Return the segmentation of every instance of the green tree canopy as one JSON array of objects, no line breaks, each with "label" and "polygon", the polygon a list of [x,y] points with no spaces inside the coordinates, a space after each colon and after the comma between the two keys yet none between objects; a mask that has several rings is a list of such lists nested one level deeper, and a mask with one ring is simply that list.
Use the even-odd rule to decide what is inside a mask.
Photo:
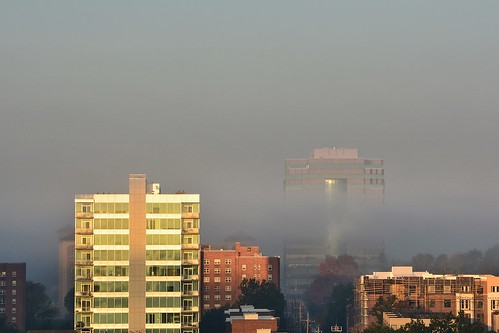
[{"label": "green tree canopy", "polygon": [[252,305],[256,308],[264,308],[274,310],[275,315],[283,319],[286,304],[284,296],[279,288],[273,283],[264,280],[260,282],[255,279],[244,279],[241,283],[240,287],[241,289],[241,294],[237,302],[238,305]]}]

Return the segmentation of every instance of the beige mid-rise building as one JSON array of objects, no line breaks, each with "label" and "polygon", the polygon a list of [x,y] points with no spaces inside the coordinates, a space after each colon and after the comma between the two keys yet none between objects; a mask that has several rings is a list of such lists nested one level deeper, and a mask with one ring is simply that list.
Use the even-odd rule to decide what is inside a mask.
[{"label": "beige mid-rise building", "polygon": [[375,272],[369,275],[363,275],[356,280],[355,289],[355,297],[356,323],[365,328],[377,320],[370,312],[380,297],[387,298],[391,296],[403,307],[397,310],[418,313],[451,313],[455,315],[462,313],[473,321],[479,321],[485,324],[489,329],[499,333],[499,277],[491,275],[467,274],[434,274],[427,272],[414,272],[411,266],[394,266],[390,272]]},{"label": "beige mid-rise building", "polygon": [[148,184],[144,174],[131,174],[129,180],[129,194],[95,194],[75,196],[75,329],[81,332],[108,333],[197,333],[199,325],[199,217],[200,203],[198,194],[161,194],[159,183]]}]

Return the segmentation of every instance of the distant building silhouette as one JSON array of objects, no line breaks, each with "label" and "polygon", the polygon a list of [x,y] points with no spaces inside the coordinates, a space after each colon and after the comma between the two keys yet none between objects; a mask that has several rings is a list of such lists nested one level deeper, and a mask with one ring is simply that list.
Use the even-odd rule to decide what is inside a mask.
[{"label": "distant building silhouette", "polygon": [[314,149],[309,158],[285,159],[285,177],[284,184],[285,190],[288,195],[298,194],[303,195],[314,193],[325,196],[326,200],[355,199],[365,199],[374,202],[383,202],[385,185],[383,159],[377,158],[360,158],[357,149],[327,147]]}]

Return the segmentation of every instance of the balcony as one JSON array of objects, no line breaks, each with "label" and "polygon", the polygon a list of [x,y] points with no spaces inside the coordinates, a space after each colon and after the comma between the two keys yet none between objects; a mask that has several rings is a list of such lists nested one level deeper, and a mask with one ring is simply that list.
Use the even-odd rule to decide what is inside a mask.
[{"label": "balcony", "polygon": [[75,249],[80,250],[91,250],[93,248],[93,244],[76,244],[75,247]]},{"label": "balcony", "polygon": [[182,296],[199,296],[199,291],[187,290],[186,290],[182,292]]},{"label": "balcony", "polygon": [[181,245],[182,249],[197,249],[199,248],[199,244],[195,244],[191,243],[192,244],[183,244]]},{"label": "balcony", "polygon": [[[94,278],[93,277],[92,275],[83,275],[79,276],[76,276],[75,279],[77,281],[90,281]],[[83,296],[83,291],[82,294]]]},{"label": "balcony", "polygon": [[85,296],[90,297],[92,296],[92,292],[88,291],[76,291],[75,294],[75,296]]},{"label": "balcony", "polygon": [[182,233],[185,234],[199,234],[199,228],[182,228]]},{"label": "balcony", "polygon": [[199,213],[187,212],[182,212],[181,215],[182,218],[187,219],[199,219]]},{"label": "balcony", "polygon": [[76,228],[75,231],[76,234],[81,235],[92,235],[93,233],[93,229],[89,228]]},{"label": "balcony", "polygon": [[183,259],[182,261],[182,265],[197,265],[199,263],[198,259]]},{"label": "balcony", "polygon": [[93,212],[75,212],[75,218],[78,218],[89,219],[93,218]]},{"label": "balcony", "polygon": [[190,321],[186,321],[188,322],[183,322],[182,324],[182,328],[194,328],[198,327],[198,322]]},{"label": "balcony", "polygon": [[199,280],[199,275],[195,274],[186,274],[182,275],[182,280]]},{"label": "balcony", "polygon": [[75,260],[75,265],[82,266],[93,266],[93,261],[91,260]]}]

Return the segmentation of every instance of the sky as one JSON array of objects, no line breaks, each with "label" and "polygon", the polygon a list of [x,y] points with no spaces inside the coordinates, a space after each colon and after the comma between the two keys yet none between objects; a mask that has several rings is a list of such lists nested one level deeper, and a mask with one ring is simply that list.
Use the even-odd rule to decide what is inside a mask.
[{"label": "sky", "polygon": [[[499,2],[495,1],[237,1],[181,2],[145,1],[0,1],[0,262],[28,262],[28,279],[55,284],[57,268],[57,229],[73,224],[73,201],[75,193],[127,193],[128,173],[146,173],[150,181],[161,182],[163,194],[180,190],[202,194],[202,242],[220,242],[232,233],[245,233],[256,238],[266,255],[282,255],[282,239],[296,235],[321,236],[331,223],[336,223],[358,238],[375,234],[384,241],[389,258],[405,259],[419,252],[446,253],[488,248],[497,242],[499,186],[499,93]],[[341,222],[332,222],[314,204],[289,207],[283,198],[284,159],[308,156],[314,148],[332,146],[358,149],[361,156],[385,159],[386,200],[383,208],[342,211]]]}]

